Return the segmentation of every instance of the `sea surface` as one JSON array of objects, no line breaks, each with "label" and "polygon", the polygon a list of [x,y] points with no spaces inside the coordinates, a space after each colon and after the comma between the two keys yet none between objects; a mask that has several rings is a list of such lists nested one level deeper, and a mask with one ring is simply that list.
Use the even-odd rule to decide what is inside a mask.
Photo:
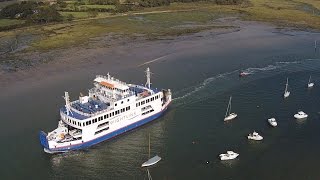
[{"label": "sea surface", "polygon": [[[139,167],[148,157],[148,133],[151,137],[151,155],[158,154],[162,159],[156,166],[150,169],[153,179],[184,180],[208,179],[229,180],[281,180],[286,179],[295,180],[320,179],[319,163],[320,141],[320,45],[316,51],[313,42],[320,39],[320,33],[276,29],[267,25],[251,24],[239,31],[210,38],[202,38],[168,43],[167,47],[173,51],[153,60],[146,60],[146,64],[122,69],[118,71],[102,64],[98,67],[79,71],[64,72],[62,80],[50,82],[50,77],[34,80],[27,87],[17,86],[21,91],[7,89],[1,93],[0,115],[1,123],[0,127],[1,153],[0,179],[147,179],[146,170]],[[85,92],[92,86],[91,81],[97,73],[105,75],[108,71],[125,82],[145,84],[144,70],[148,65],[152,72],[152,87],[171,88],[173,95],[173,101],[168,111],[158,120],[111,140],[83,150],[59,154],[46,154],[40,146],[38,135],[40,130],[49,131],[57,127],[59,116],[58,110],[64,103],[62,96],[65,91],[69,91],[72,99],[76,99],[80,92]],[[228,150],[233,150],[241,155],[235,160],[222,162],[218,159],[218,155]],[[223,121],[230,95],[232,98],[232,111],[238,114],[237,118],[229,122]],[[262,142],[247,141],[247,135],[255,130],[265,138]],[[301,109],[310,116],[304,120],[297,120],[292,117]],[[286,99],[282,98],[287,77],[289,81],[289,90],[292,94]],[[279,125],[273,129],[267,122],[267,118],[275,117]],[[311,89],[306,88],[310,74],[316,85]],[[250,72],[248,76],[242,78],[238,76],[240,70]],[[173,49],[185,44],[178,52]]]}]

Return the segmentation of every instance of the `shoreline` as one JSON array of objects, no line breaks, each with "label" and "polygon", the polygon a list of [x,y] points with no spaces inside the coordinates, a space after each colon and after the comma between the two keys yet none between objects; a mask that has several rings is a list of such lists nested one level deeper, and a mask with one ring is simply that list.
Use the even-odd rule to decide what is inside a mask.
[{"label": "shoreline", "polygon": [[30,52],[21,54],[22,58],[27,59],[31,59],[37,62],[43,59],[51,59],[50,61],[14,72],[10,72],[0,71],[0,89],[10,94],[14,94],[45,85],[52,85],[65,79],[78,79],[72,76],[82,74],[84,79],[91,78],[92,74],[105,74],[109,72],[113,74],[119,74],[128,70],[145,68],[147,66],[169,60],[174,59],[174,56],[186,50],[195,48],[200,41],[216,41],[220,38],[224,39],[234,33],[241,31],[247,31],[250,26],[260,28],[267,32],[274,33],[287,33],[296,30],[288,29],[280,29],[267,23],[244,21],[234,18],[220,18],[219,22],[233,27],[234,28],[221,29],[217,29],[179,36],[173,37],[172,36],[161,39],[153,40],[148,40],[143,37],[139,39],[134,39],[123,37],[116,39],[112,39],[112,35],[105,36],[100,38],[96,38],[90,43],[88,48],[82,46],[55,50],[43,53],[39,52],[35,53]]},{"label": "shoreline", "polygon": [[[42,80],[51,76],[58,76],[60,74],[94,68],[103,64],[106,65],[113,66],[113,72],[117,69],[124,69],[143,66],[154,63],[156,59],[162,58],[173,53],[175,53],[164,47],[169,44],[182,43],[185,41],[197,41],[198,39],[213,38],[223,34],[234,33],[232,32],[240,31],[241,28],[237,26],[233,26],[233,28],[219,28],[201,32],[178,36],[169,36],[153,40],[149,40],[144,37],[138,38],[117,37],[114,40],[113,34],[94,39],[93,41],[88,43],[89,48],[81,46],[77,47],[73,47],[66,49],[57,49],[46,52],[28,52],[18,53],[17,57],[22,59],[22,61],[32,59],[36,64],[29,67],[15,71],[10,71],[0,70],[0,87],[8,89],[16,84],[24,84],[29,81],[38,80]],[[129,60],[131,56],[128,57],[126,52],[132,50],[134,61]],[[143,48],[149,48],[152,52],[144,52]],[[161,51],[155,52],[156,47],[161,47]],[[101,59],[107,56],[111,57],[107,59]],[[184,48],[183,46],[181,47],[177,47],[177,49]],[[109,40],[108,45],[104,43]],[[123,60],[119,60],[123,57]],[[51,59],[47,61],[46,59]]]}]

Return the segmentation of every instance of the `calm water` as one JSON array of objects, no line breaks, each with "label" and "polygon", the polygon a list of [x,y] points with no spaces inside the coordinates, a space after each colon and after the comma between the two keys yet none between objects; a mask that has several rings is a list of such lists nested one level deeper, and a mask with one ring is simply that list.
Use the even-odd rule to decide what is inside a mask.
[{"label": "calm water", "polygon": [[[65,73],[62,80],[49,83],[40,81],[29,84],[30,88],[21,91],[2,92],[0,107],[1,125],[0,137],[2,142],[0,171],[1,179],[147,179],[146,173],[140,166],[148,157],[148,134],[151,133],[151,154],[157,154],[164,159],[150,170],[153,179],[240,179],[247,180],[266,179],[320,179],[320,174],[318,170],[320,146],[320,121],[319,117],[320,93],[320,59],[319,52],[315,52],[313,46],[314,39],[320,39],[320,34],[315,33],[297,32],[278,33],[270,27],[259,25],[252,25],[238,32],[219,36],[211,39],[187,40],[183,42],[192,44],[176,51],[176,47],[181,46],[178,42],[167,45],[173,50],[166,57],[149,65],[154,74],[152,78],[153,86],[171,88],[175,99],[168,112],[160,119],[143,127],[119,137],[111,141],[102,143],[86,150],[54,155],[44,153],[38,141],[38,130],[50,131],[57,126],[58,108],[63,105],[62,92],[67,89],[74,99],[81,92],[86,92],[95,74],[110,71],[121,79],[130,82],[144,83],[143,71],[145,66],[109,70],[110,67],[103,66],[79,72]],[[238,118],[230,122],[222,122],[230,94],[233,96],[232,109],[238,114]],[[241,154],[237,160],[222,162],[217,158],[219,154],[230,149]],[[255,130],[265,137],[263,142],[251,142],[246,139],[247,134]],[[308,119],[303,121],[294,120],[293,115],[299,110],[303,110],[309,115]],[[287,76],[289,80],[290,97],[286,101],[282,98]],[[265,120],[274,116],[278,122],[278,127],[272,129]],[[238,74],[239,68],[251,72],[250,76],[239,79]],[[315,87],[309,91],[306,87],[310,74],[315,82]]]}]

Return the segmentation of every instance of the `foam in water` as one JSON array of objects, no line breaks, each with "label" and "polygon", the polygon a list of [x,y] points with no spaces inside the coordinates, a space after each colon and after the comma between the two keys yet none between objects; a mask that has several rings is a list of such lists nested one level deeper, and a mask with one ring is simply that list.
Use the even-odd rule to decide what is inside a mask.
[{"label": "foam in water", "polygon": [[[210,87],[209,92],[213,93],[218,91],[218,89],[213,89],[217,87],[224,91],[240,84],[244,82],[236,81],[229,81],[226,79],[232,80],[236,80],[238,78],[237,73],[241,70],[239,69],[233,71],[220,74],[206,79],[201,83],[195,86],[190,87],[179,91],[174,94],[186,93],[173,99],[174,104],[178,105],[185,104],[189,104],[193,102],[197,102],[200,100],[204,99],[203,94],[207,94],[204,92],[209,89],[206,88]],[[320,59],[304,59],[299,61],[280,61],[273,63],[275,64],[270,64],[264,67],[251,67],[244,70],[246,72],[250,73],[245,82],[251,81],[278,74],[285,72],[283,71],[294,72],[304,70],[311,70],[319,67],[312,64],[308,64],[311,60],[312,62],[320,60]],[[193,99],[185,100],[192,95]],[[232,84],[229,83],[232,82]]]}]

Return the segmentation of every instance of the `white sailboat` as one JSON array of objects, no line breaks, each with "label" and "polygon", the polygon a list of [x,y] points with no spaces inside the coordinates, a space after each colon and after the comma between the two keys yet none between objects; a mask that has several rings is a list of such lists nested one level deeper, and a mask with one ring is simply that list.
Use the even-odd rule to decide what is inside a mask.
[{"label": "white sailboat", "polygon": [[148,161],[144,162],[141,166],[142,167],[148,167],[153,165],[157,163],[161,160],[161,159],[162,158],[157,155],[151,158],[150,157],[150,133],[149,135],[149,157]]},{"label": "white sailboat", "polygon": [[313,81],[312,83],[311,80],[311,76],[309,77],[308,86],[307,84],[308,88],[312,88],[314,85]]},{"label": "white sailboat", "polygon": [[231,103],[232,97],[231,95],[229,101],[225,116],[224,121],[232,120],[233,119],[237,117],[237,114],[235,113],[231,113]]},{"label": "white sailboat", "polygon": [[285,98],[289,97],[290,93],[288,90],[288,77],[287,80],[284,94],[284,98]]}]

